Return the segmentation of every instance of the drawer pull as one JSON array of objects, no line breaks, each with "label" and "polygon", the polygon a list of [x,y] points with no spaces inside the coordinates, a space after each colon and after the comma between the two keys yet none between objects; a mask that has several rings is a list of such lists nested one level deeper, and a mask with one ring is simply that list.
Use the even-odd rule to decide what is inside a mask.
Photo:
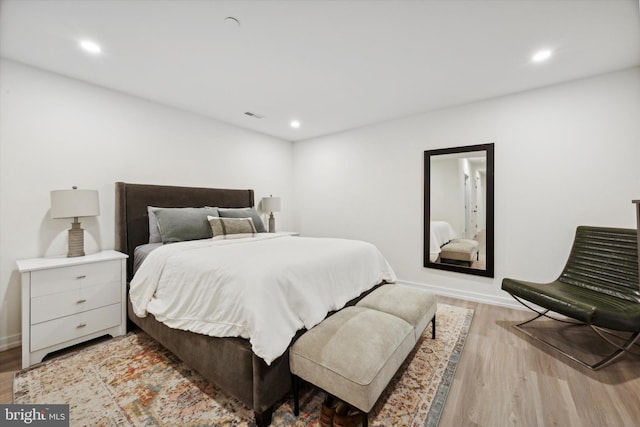
[{"label": "drawer pull", "polygon": [[77,276],[76,279],[82,279],[86,278],[86,275],[79,275],[81,276]]},{"label": "drawer pull", "polygon": [[86,324],[84,323],[82,323],[76,326],[77,330],[78,329],[86,327]]},{"label": "drawer pull", "polygon": [[85,299],[82,299],[80,300],[79,300],[75,303],[78,304],[84,303],[88,300]]}]

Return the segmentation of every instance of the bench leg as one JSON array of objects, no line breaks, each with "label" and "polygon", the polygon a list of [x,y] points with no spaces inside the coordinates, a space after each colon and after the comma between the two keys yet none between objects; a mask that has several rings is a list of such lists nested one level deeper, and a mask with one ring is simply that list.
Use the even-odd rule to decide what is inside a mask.
[{"label": "bench leg", "polygon": [[362,415],[362,427],[368,427],[368,413],[363,412]]},{"label": "bench leg", "polygon": [[333,407],[334,405],[334,397],[332,394],[324,392],[326,393],[326,397],[325,401],[327,406],[329,407]]},{"label": "bench leg", "polygon": [[435,339],[436,337],[436,316],[435,313],[431,321],[432,325],[432,339]]},{"label": "bench leg", "polygon": [[298,376],[294,375],[292,375],[293,390],[294,398],[294,415],[297,417],[299,414],[299,380]]}]

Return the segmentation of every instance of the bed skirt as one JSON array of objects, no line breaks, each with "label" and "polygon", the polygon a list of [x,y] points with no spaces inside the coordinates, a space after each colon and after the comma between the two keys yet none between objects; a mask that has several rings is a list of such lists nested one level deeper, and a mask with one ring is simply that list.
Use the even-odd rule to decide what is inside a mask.
[{"label": "bed skirt", "polygon": [[260,425],[263,418],[269,424],[274,403],[282,399],[291,390],[291,378],[289,368],[289,356],[288,351],[269,365],[253,353],[249,341],[242,338],[217,338],[182,330],[170,328],[158,321],[150,314],[143,318],[137,317],[133,311],[130,302],[128,302],[128,316],[131,321],[213,384],[241,401],[253,409],[256,416],[256,422]]}]

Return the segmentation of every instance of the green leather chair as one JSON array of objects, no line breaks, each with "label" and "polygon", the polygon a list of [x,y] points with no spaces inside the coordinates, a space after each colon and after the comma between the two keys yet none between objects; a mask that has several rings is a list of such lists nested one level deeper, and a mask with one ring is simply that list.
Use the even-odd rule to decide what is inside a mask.
[{"label": "green leather chair", "polygon": [[[519,330],[537,340],[549,345],[582,365],[594,370],[604,367],[618,358],[634,344],[640,335],[640,285],[638,271],[638,245],[637,230],[628,229],[580,226],[577,230],[572,249],[564,269],[558,279],[550,283],[537,283],[507,278],[502,280],[502,288],[526,307],[537,313],[536,317],[514,326]],[[590,326],[601,337],[616,347],[615,351],[596,363],[589,364],[567,353],[551,343],[536,336],[521,327],[541,317],[547,317],[555,320],[566,321],[549,315],[548,312],[555,312]],[[611,330],[628,332],[626,341],[620,345],[613,342],[608,336]],[[542,308],[533,308],[532,304]]]}]

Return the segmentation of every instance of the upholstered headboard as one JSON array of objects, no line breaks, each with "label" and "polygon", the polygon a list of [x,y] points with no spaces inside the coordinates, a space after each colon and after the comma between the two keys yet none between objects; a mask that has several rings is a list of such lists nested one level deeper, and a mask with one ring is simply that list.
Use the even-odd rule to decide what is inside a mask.
[{"label": "upholstered headboard", "polygon": [[127,266],[127,282],[132,279],[134,251],[137,246],[148,243],[149,235],[147,206],[168,207],[201,207],[206,206],[235,208],[250,207],[254,206],[254,190],[222,189],[135,184],[116,182],[115,187],[115,250],[129,255]]}]

